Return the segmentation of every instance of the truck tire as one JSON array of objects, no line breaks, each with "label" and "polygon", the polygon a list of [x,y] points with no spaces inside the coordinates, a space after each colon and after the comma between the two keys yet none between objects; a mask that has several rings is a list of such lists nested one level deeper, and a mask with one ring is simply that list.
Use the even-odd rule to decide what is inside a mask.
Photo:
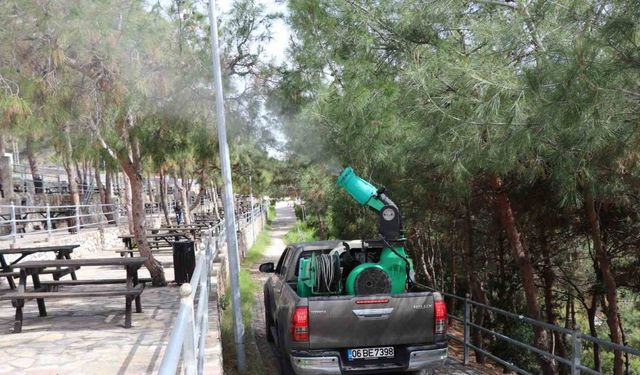
[{"label": "truck tire", "polygon": [[269,308],[269,305],[268,296],[265,292],[264,299],[264,307],[266,338],[268,342],[274,342],[274,338],[271,330],[271,326],[272,322],[271,315]]}]

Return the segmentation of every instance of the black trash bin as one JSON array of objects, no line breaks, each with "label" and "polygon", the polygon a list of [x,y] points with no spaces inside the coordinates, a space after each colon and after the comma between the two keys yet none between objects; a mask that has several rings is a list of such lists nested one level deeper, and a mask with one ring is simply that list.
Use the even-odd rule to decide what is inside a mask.
[{"label": "black trash bin", "polygon": [[192,276],[195,268],[195,254],[194,241],[183,240],[173,242],[173,257],[175,281],[178,285],[189,282]]},{"label": "black trash bin", "polygon": [[35,192],[36,194],[40,194],[44,193],[44,189],[43,186],[44,186],[42,177],[37,176],[35,177],[34,178],[34,186]]}]

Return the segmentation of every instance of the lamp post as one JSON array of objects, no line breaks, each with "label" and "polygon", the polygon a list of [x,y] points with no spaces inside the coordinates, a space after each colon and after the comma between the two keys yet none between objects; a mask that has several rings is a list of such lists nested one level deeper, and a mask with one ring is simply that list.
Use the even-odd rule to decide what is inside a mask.
[{"label": "lamp post", "polygon": [[231,175],[230,158],[228,149],[224,109],[224,100],[221,74],[217,25],[217,17],[215,0],[209,0],[209,11],[213,67],[216,102],[217,127],[221,167],[224,186],[224,217],[226,233],[231,287],[234,330],[234,336],[238,370],[242,373],[246,372],[246,360],[244,344],[244,326],[242,318],[241,302],[239,284],[239,262],[233,191]]}]

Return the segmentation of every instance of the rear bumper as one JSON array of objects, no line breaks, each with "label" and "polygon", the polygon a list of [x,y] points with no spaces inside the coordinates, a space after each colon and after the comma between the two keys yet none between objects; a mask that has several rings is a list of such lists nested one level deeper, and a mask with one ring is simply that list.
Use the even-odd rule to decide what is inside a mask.
[{"label": "rear bumper", "polygon": [[400,362],[379,363],[363,364],[355,365],[351,363],[346,363],[338,350],[316,351],[294,351],[290,356],[292,367],[297,375],[329,375],[352,374],[370,374],[377,373],[381,371],[398,372],[414,371],[441,367],[446,361],[448,350],[445,343],[445,346],[434,347],[433,345],[425,346],[414,346],[406,347],[408,358]]}]

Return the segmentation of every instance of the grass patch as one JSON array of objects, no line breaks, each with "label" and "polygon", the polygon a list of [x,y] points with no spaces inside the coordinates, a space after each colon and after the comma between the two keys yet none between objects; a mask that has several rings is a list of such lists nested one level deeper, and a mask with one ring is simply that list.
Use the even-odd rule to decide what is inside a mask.
[{"label": "grass patch", "polygon": [[267,218],[267,224],[270,225],[276,217],[276,210],[275,206],[271,205],[268,207]]},{"label": "grass patch", "polygon": [[270,243],[270,238],[269,231],[271,226],[267,225],[264,230],[259,233],[254,244],[248,252],[247,252],[243,261],[243,266],[245,265],[249,266],[254,263],[260,261],[263,257],[264,252]]},{"label": "grass patch", "polygon": [[[251,325],[253,318],[253,308],[255,301],[255,294],[262,291],[262,286],[251,277],[251,266],[262,259],[264,252],[270,243],[270,228],[268,224],[258,235],[254,244],[249,250],[242,262],[239,277],[242,312],[245,329],[245,346],[248,374],[268,375],[273,374],[274,370],[264,364],[260,354],[256,349],[252,335]],[[234,375],[238,374],[235,350],[233,318],[229,283],[228,293],[222,296],[220,300],[221,316],[221,330],[223,350],[224,373]]]},{"label": "grass patch", "polygon": [[315,229],[309,226],[303,221],[296,221],[295,225],[285,234],[284,239],[285,243],[288,244],[306,242],[313,241],[317,240],[316,232]]},{"label": "grass patch", "polygon": [[[244,343],[248,373],[251,374],[267,375],[271,372],[266,370],[252,337],[251,332],[252,311],[254,300],[254,291],[258,287],[257,283],[252,280],[249,270],[242,269],[240,272],[240,285],[243,320],[245,328],[245,343]],[[220,319],[223,351],[224,374],[231,375],[241,374],[237,369],[237,363],[235,349],[233,320],[230,295],[225,293],[220,302],[221,307],[225,305]]]}]

